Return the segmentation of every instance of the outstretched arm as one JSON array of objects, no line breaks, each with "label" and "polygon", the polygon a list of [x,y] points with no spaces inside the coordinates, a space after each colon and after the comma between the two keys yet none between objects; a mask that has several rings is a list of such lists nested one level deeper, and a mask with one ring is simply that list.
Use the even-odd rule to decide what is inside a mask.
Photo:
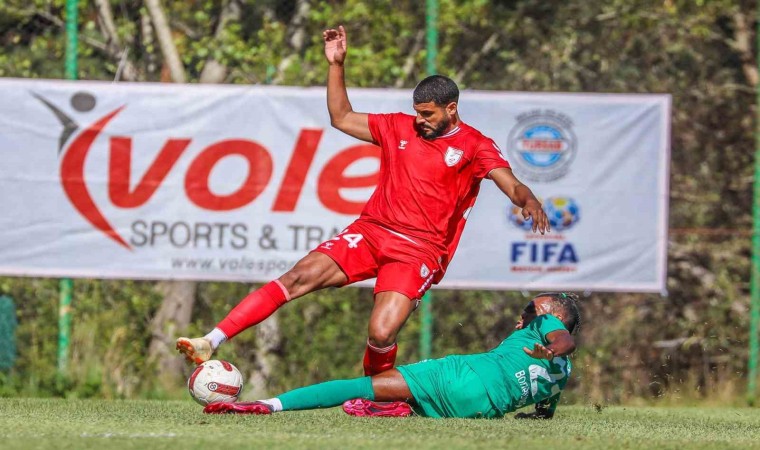
[{"label": "outstretched arm", "polygon": [[530,189],[516,178],[511,169],[505,168],[499,168],[491,171],[489,176],[495,183],[503,193],[505,193],[516,206],[521,207],[523,216],[527,220],[530,216],[533,220],[532,228],[533,232],[539,231],[542,234],[550,230],[550,225],[540,203]]},{"label": "outstretched arm", "polygon": [[344,63],[347,51],[347,43],[345,30],[343,26],[339,26],[338,30],[330,29],[324,31],[323,36],[325,43],[325,56],[329,64],[327,83],[327,104],[332,126],[355,138],[369,142],[374,142],[370,132],[367,114],[354,112],[348,98],[345,83]]},{"label": "outstretched arm", "polygon": [[549,343],[545,346],[538,342],[535,343],[533,350],[524,347],[523,350],[529,355],[534,358],[551,360],[555,357],[559,357],[569,355],[575,350],[576,346],[572,335],[567,330],[561,329],[549,333],[545,336]]}]

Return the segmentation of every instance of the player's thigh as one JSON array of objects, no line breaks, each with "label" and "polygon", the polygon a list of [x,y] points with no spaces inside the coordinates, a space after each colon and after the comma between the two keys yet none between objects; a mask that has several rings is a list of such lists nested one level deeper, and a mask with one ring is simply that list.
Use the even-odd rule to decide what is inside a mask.
[{"label": "player's thigh", "polygon": [[[390,291],[399,293],[414,301],[415,305],[422,296],[431,286],[434,276],[437,271],[437,262],[431,258],[422,255],[415,257],[411,257],[407,260],[386,261],[381,264],[378,270],[377,280],[374,292],[378,294],[386,291]],[[430,268],[435,266],[435,270]]]},{"label": "player's thigh", "polygon": [[348,279],[336,262],[327,256],[317,252],[313,252],[308,254],[296,263],[294,267],[278,279],[289,292],[290,296],[294,299],[313,291],[328,287],[344,285]]},{"label": "player's thigh", "polygon": [[310,254],[321,254],[329,258],[335,263],[346,278],[343,284],[349,284],[376,277],[378,269],[376,254],[377,248],[370,237],[365,236],[364,229],[354,222],[338,235],[323,242],[313,250]]},{"label": "player's thigh", "polygon": [[421,415],[432,417],[487,418],[498,417],[500,413],[492,405],[484,385],[475,372],[458,356],[449,356],[441,359],[423,361],[415,364],[401,366],[397,368],[405,380],[415,400],[415,410]]}]

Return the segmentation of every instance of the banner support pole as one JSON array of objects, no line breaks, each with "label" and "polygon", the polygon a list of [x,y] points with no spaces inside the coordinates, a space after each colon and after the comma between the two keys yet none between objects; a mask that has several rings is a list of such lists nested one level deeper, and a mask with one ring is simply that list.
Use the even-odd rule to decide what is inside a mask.
[{"label": "banner support pole", "polygon": [[[71,331],[72,314],[71,310],[73,283],[71,278],[62,278],[59,283],[60,296],[59,305],[59,322],[57,368],[59,375],[65,375],[68,367],[69,350]],[[78,0],[66,0],[66,23],[65,27],[66,33],[65,60],[65,78],[69,80],[76,80],[78,72]]]},{"label": "banner support pole", "polygon": [[[758,340],[758,328],[760,324],[760,202],[760,83],[757,83],[756,90],[755,133],[756,148],[755,155],[755,164],[753,190],[753,218],[752,251],[750,298],[749,354],[748,363],[748,403],[753,406],[756,402],[758,370],[758,356],[760,352],[760,346]],[[756,63],[760,71],[760,5],[755,10],[756,18],[756,39],[758,46],[756,52]]]},{"label": "banner support pole", "polygon": [[[437,73],[437,69],[436,62],[438,50],[438,0],[426,0],[426,71],[428,75],[433,75]],[[421,360],[428,359],[431,357],[432,349],[432,327],[433,323],[432,310],[433,296],[429,289],[423,296],[421,300],[421,322],[419,350]]]}]

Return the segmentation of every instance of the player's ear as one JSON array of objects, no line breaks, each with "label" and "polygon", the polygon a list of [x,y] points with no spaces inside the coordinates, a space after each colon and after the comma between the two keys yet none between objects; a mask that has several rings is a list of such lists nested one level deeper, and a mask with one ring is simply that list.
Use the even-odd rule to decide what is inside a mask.
[{"label": "player's ear", "polygon": [[450,103],[446,105],[445,109],[448,114],[451,115],[455,115],[457,112],[458,106],[457,102],[450,102]]}]

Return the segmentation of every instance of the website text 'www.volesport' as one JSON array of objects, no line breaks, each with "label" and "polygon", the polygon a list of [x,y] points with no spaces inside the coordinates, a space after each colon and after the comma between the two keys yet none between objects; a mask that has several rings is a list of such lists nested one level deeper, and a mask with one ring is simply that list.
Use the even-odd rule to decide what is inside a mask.
[{"label": "website text 'www.volesport'", "polygon": [[258,259],[242,257],[230,258],[195,258],[183,257],[181,258],[171,258],[171,269],[187,270],[212,271],[219,271],[235,273],[239,273],[243,272],[247,273],[258,274],[283,273],[294,266],[297,261],[293,261],[282,259]]}]

